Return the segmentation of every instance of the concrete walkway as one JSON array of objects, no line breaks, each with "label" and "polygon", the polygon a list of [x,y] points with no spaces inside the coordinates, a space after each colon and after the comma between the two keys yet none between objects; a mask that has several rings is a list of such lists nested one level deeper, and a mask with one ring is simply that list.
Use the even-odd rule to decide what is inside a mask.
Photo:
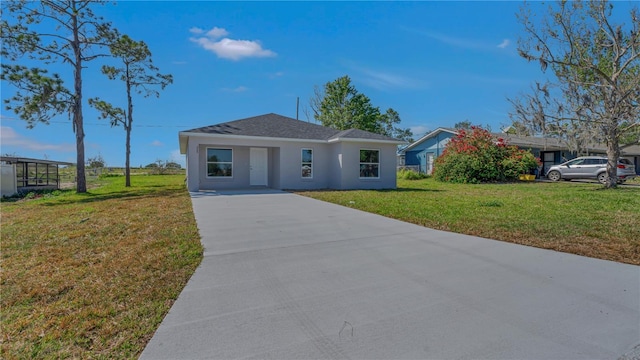
[{"label": "concrete walkway", "polygon": [[237,359],[241,358],[278,359],[617,359],[640,357],[640,267],[599,260],[430,229],[287,193],[267,190],[255,192],[194,193],[191,198],[205,250],[204,259],[142,354],[142,359]]}]

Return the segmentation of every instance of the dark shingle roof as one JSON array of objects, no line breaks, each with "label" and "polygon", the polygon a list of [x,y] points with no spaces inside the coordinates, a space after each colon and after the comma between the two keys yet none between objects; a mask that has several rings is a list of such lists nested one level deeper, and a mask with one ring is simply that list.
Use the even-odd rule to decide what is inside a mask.
[{"label": "dark shingle roof", "polygon": [[[502,137],[511,145],[516,145],[521,148],[527,148],[527,147],[553,151],[560,150],[568,150],[568,146],[560,138],[529,136],[522,136],[500,133],[493,133],[493,135],[499,138]],[[621,156],[635,156],[640,155],[640,146],[635,145],[621,148]],[[586,145],[586,150],[593,152],[606,153],[606,144],[598,143],[590,143]]]},{"label": "dark shingle roof", "polygon": [[520,136],[511,134],[499,133],[493,133],[491,134],[497,138],[502,138],[506,140],[508,144],[512,145],[516,145],[522,148],[530,147],[534,148],[552,150],[563,150],[567,148],[567,147],[560,139],[556,138],[546,137],[524,136]]},{"label": "dark shingle roof", "polygon": [[329,140],[341,138],[393,141],[399,141],[393,138],[365,131],[354,129],[342,131],[294,119],[276,114],[271,113],[263,115],[227,122],[209,126],[188,130],[183,132],[193,133],[229,135],[295,139],[318,140]]},{"label": "dark shingle roof", "polygon": [[398,140],[387,136],[366,131],[358,129],[350,129],[348,130],[341,131],[330,138],[333,139],[339,139],[337,138],[346,139],[357,139],[378,140],[385,140],[387,141]]}]

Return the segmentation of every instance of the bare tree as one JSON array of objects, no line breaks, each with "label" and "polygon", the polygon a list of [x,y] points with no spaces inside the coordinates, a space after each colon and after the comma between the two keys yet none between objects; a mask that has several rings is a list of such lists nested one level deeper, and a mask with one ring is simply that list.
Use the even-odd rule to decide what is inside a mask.
[{"label": "bare tree", "polygon": [[[16,94],[5,101],[9,110],[13,110],[19,117],[27,122],[27,127],[31,128],[38,122],[48,124],[51,118],[68,112],[72,122],[72,129],[75,133],[77,157],[77,193],[86,193],[84,141],[85,134],[84,129],[82,104],[83,98],[82,73],[85,63],[107,54],[96,53],[96,49],[106,45],[113,39],[114,33],[109,23],[93,13],[92,7],[103,2],[70,0],[62,1],[26,1],[3,1],[1,28],[3,64],[1,78],[17,88]],[[25,58],[41,62],[46,66],[54,62],[59,62],[70,65],[73,72],[74,83],[72,90],[65,87],[59,74],[50,75],[46,69],[32,68],[18,64],[7,64],[7,60],[14,62]]]},{"label": "bare tree", "polygon": [[519,40],[518,51],[526,60],[538,62],[544,72],[550,68],[555,79],[546,83],[536,83],[531,93],[509,100],[513,105],[512,119],[528,126],[534,133],[546,136],[556,136],[565,139],[573,150],[579,152],[591,143],[606,142],[608,162],[607,168],[608,178],[605,187],[615,187],[617,179],[616,173],[617,161],[624,146],[640,144],[640,137],[636,136],[640,123],[640,20],[637,5],[629,10],[630,23],[612,24],[613,5],[606,1],[561,1],[549,6],[548,14],[536,17],[528,5],[524,5],[518,18],[528,37]]}]

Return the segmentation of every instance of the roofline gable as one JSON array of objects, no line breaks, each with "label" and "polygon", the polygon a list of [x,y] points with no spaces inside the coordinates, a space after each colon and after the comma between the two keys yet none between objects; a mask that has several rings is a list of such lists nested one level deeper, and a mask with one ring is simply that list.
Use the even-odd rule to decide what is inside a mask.
[{"label": "roofline gable", "polygon": [[404,152],[408,151],[422,143],[432,137],[440,133],[445,132],[449,133],[453,135],[457,135],[459,133],[458,132],[452,129],[445,128],[441,127],[438,128],[423,136],[421,138],[410,144],[406,147],[399,151],[399,154],[404,154]]}]

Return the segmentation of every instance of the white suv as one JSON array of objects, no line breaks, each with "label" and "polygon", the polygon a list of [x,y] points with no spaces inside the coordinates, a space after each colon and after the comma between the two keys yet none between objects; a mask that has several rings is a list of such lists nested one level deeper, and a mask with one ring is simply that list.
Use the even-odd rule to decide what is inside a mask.
[{"label": "white suv", "polygon": [[[594,156],[589,156],[585,157],[579,157],[558,165],[551,166],[545,175],[549,180],[556,181],[563,179],[567,180],[574,179],[596,179],[601,183],[605,183],[607,179],[606,169],[608,161],[606,157]],[[617,167],[617,173],[618,183],[622,183],[627,180],[636,177],[635,166],[627,159],[619,159]]]}]

